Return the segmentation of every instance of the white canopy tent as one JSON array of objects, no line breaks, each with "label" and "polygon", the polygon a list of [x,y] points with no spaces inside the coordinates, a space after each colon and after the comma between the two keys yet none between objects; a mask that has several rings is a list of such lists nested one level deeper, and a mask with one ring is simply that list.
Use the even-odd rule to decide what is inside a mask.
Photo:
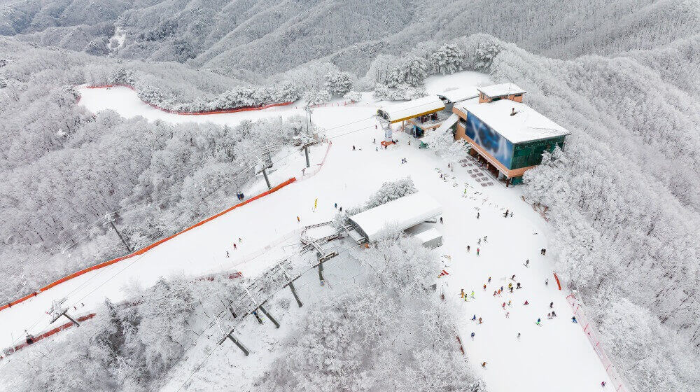
[{"label": "white canopy tent", "polygon": [[378,111],[378,115],[391,123],[391,124],[407,120],[440,111],[445,109],[445,104],[437,95],[433,95],[381,108]]},{"label": "white canopy tent", "polygon": [[350,219],[365,238],[370,242],[380,239],[387,229],[395,229],[403,231],[429,219],[434,218],[442,214],[442,207],[439,202],[426,193],[418,192],[392,201],[350,217]]}]

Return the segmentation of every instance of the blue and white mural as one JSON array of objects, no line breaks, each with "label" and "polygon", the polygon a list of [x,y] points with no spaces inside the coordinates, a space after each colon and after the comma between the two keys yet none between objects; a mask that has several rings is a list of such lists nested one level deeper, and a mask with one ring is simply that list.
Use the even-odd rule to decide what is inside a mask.
[{"label": "blue and white mural", "polygon": [[468,111],[465,132],[467,136],[473,140],[486,151],[503,164],[506,168],[510,169],[511,167],[513,152],[513,146],[511,142],[503,137],[492,129],[471,113]]}]

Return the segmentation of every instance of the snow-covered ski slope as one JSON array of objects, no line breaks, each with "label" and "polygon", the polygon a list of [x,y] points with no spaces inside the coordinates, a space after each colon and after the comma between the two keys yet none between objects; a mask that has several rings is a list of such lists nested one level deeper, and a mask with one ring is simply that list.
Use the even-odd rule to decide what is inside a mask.
[{"label": "snow-covered ski slope", "polygon": [[[0,345],[9,346],[11,332],[16,339],[28,326],[31,332],[46,327],[49,318],[43,312],[49,308],[51,300],[68,295],[68,303],[83,302],[88,309],[108,296],[115,301],[125,298],[122,288],[129,284],[150,285],[160,276],[193,275],[228,269],[242,271],[244,275],[255,275],[280,258],[285,248],[277,245],[296,242],[301,225],[330,220],[335,214],[334,203],[347,207],[361,204],[386,181],[410,176],[418,188],[437,199],[444,208],[444,225],[435,225],[444,235],[444,245],[436,250],[436,257],[442,257],[449,275],[439,279],[448,300],[456,302],[462,316],[458,328],[471,366],[486,382],[490,391],[599,391],[601,381],[609,382],[606,372],[579,325],[570,322],[572,313],[565,300],[565,291],[558,291],[551,274],[556,246],[548,242],[549,232],[546,222],[522,200],[519,188],[506,188],[492,180],[493,186],[483,186],[470,175],[480,172],[473,166],[455,168],[453,172],[429,150],[422,150],[410,136],[396,132],[394,138],[400,142],[386,150],[375,150],[383,135],[372,116],[380,104],[367,96],[358,106],[332,106],[314,109],[313,122],[325,128],[333,143],[322,171],[302,179],[303,156],[299,153],[279,164],[273,179],[277,183],[296,175],[300,180],[269,196],[240,208],[157,247],[135,260],[129,260],[58,286],[27,302],[0,313]],[[81,103],[91,109],[110,108],[125,116],[142,115],[150,119],[190,121],[238,122],[252,115],[258,118],[302,112],[293,106],[253,112],[185,117],[160,112],[140,102],[135,95],[125,94],[118,88],[85,91]],[[451,86],[489,83],[485,75],[463,73],[447,77],[429,78],[428,91],[439,92]],[[513,274],[524,288],[494,297],[492,293],[503,285],[506,290]],[[319,163],[326,151],[326,146],[319,146],[313,153],[314,162]],[[458,296],[462,288],[469,294],[474,290],[475,298],[465,302]],[[558,317],[552,320],[546,318],[551,301]],[[260,179],[249,191],[263,190]],[[450,175],[449,181],[441,180],[439,170]],[[242,241],[235,251],[231,244],[240,237]],[[475,315],[483,320],[482,325],[470,320]],[[513,213],[513,217],[503,218],[506,208]],[[477,239],[485,236],[488,241],[478,246]],[[539,255],[542,248],[548,248],[547,256]],[[317,197],[318,210],[311,212]],[[542,326],[535,325],[538,318],[542,318]],[[503,310],[502,302],[512,303]],[[238,366],[247,366],[244,358]],[[492,282],[483,290],[490,276]],[[528,258],[531,266],[523,265]]]}]

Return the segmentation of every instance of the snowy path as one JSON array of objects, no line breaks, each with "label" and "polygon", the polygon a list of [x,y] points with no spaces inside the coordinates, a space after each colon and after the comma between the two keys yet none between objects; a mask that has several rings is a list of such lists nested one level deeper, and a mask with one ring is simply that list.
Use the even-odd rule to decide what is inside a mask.
[{"label": "snowy path", "polygon": [[[224,268],[241,270],[245,275],[254,275],[278,259],[282,254],[266,254],[248,261],[246,255],[260,254],[270,243],[299,242],[294,233],[300,229],[295,217],[300,215],[303,225],[329,220],[335,214],[334,203],[344,206],[359,205],[385,181],[410,176],[419,189],[437,198],[444,206],[444,225],[435,225],[444,235],[444,246],[436,250],[437,254],[451,256],[445,269],[451,274],[440,280],[448,299],[454,301],[462,316],[459,329],[468,358],[476,373],[483,377],[491,391],[588,391],[600,389],[600,381],[609,380],[603,367],[579,326],[570,322],[571,314],[562,291],[557,291],[552,276],[552,256],[541,257],[538,250],[547,246],[548,230],[543,219],[521,200],[519,188],[505,188],[499,184],[483,187],[468,175],[465,168],[455,168],[457,187],[440,179],[436,168],[447,171],[446,167],[431,151],[417,149],[417,143],[407,146],[408,135],[394,133],[401,143],[386,150],[376,151],[372,139],[382,140],[382,133],[374,128],[374,120],[368,118],[377,110],[371,104],[357,107],[332,107],[315,109],[312,120],[327,129],[334,142],[324,167],[317,175],[297,182],[261,200],[238,209],[153,249],[122,271],[132,260],[96,272],[98,276],[84,286],[79,286],[95,275],[89,274],[55,288],[26,303],[0,313],[0,345],[8,346],[11,331],[15,336],[38,318],[37,328],[48,320],[43,314],[53,298],[58,298],[73,290],[69,303],[86,295],[83,301],[88,309],[108,296],[115,302],[125,297],[122,288],[129,284],[150,285],[160,276],[195,275]],[[101,106],[113,108],[123,115],[172,116],[143,105],[158,113],[136,111],[137,103],[117,89],[110,89],[93,96],[84,95],[82,102],[89,108],[98,108],[91,100],[102,100]],[[302,154],[290,160],[289,165],[275,174],[276,183],[298,173],[303,164]],[[492,296],[494,290],[503,285],[507,290],[508,278],[514,274],[524,288],[498,298]],[[238,113],[207,116],[179,117],[194,121],[226,116],[234,123],[251,113]],[[294,108],[276,108],[254,113],[259,116],[285,114]],[[458,298],[461,287],[467,292],[475,291],[475,299],[465,303]],[[481,256],[476,256],[477,238],[488,235],[488,242],[481,245]],[[559,317],[553,320],[546,319],[551,301]],[[509,300],[513,302],[507,319],[500,305]],[[319,162],[326,147],[314,151],[314,161]],[[507,208],[515,214],[513,218],[503,218],[501,211]],[[469,320],[473,314],[484,319],[480,326]],[[243,240],[235,252],[231,243],[239,237]],[[315,198],[319,200],[318,212],[311,212]],[[482,287],[490,275],[493,279],[485,292]],[[463,197],[464,183],[469,183],[468,198]],[[542,326],[534,325],[538,317],[542,319]],[[472,331],[477,333],[473,342],[469,337]],[[530,258],[530,269],[522,264]],[[114,92],[116,99],[104,98]],[[483,370],[480,365],[485,360],[488,365]],[[227,249],[233,258],[225,259]],[[550,279],[549,287],[543,284],[546,278]],[[471,245],[471,253],[466,252],[466,245]],[[399,164],[405,156],[407,164]],[[476,220],[477,208],[481,216]]]}]

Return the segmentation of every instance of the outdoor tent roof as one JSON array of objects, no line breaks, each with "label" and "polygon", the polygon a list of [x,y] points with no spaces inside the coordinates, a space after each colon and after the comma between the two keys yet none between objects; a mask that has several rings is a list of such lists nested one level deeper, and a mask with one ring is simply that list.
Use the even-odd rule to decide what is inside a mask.
[{"label": "outdoor tent roof", "polygon": [[425,97],[381,108],[378,110],[378,114],[387,120],[391,123],[399,122],[424,115],[434,113],[443,110],[445,106],[442,100],[436,95],[435,95]]},{"label": "outdoor tent roof", "polygon": [[449,90],[437,95],[441,98],[453,103],[462,101],[473,98],[478,97],[479,93],[478,89],[473,86],[468,86]]},{"label": "outdoor tent roof", "polygon": [[368,241],[374,241],[378,240],[387,228],[395,228],[399,230],[405,230],[418,224],[426,220],[436,217],[442,213],[442,207],[436,200],[427,194],[419,192],[392,201],[355,215],[350,218],[360,229],[365,235]]},{"label": "outdoor tent roof", "polygon": [[523,94],[527,91],[512,83],[504,83],[500,84],[494,85],[478,88],[478,92],[479,91],[489,97],[493,98],[511,95]]},{"label": "outdoor tent roof", "polygon": [[456,124],[459,119],[458,115],[453,113],[453,114],[448,117],[440,126],[436,131],[437,133],[445,132],[451,127]]},{"label": "outdoor tent roof", "polygon": [[[457,105],[464,112],[470,112],[488,126],[513,143],[519,143],[556,137],[571,134],[567,130],[525,104],[509,100],[502,100],[486,103],[479,103],[474,100]],[[512,109],[516,110],[516,114],[511,116]]]}]

